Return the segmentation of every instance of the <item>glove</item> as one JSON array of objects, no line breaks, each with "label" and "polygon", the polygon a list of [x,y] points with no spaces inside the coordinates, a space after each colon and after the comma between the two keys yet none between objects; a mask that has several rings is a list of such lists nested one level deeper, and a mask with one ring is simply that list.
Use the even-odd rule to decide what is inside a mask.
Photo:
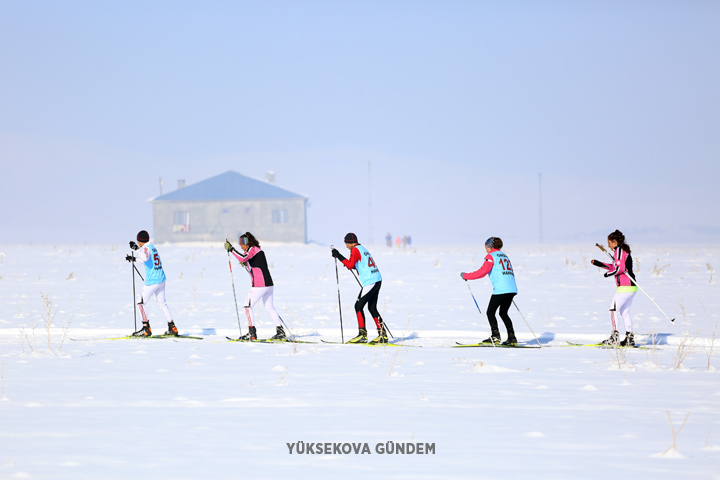
[{"label": "glove", "polygon": [[608,273],[604,273],[604,277],[607,278],[611,276],[615,276],[610,272],[606,272]]},{"label": "glove", "polygon": [[332,256],[337,259],[342,260],[340,261],[346,260],[345,258],[337,249],[333,248],[331,252],[332,252]]},{"label": "glove", "polygon": [[232,252],[236,250],[234,248],[230,242],[226,240],[224,244],[224,248],[229,252]]},{"label": "glove", "polygon": [[138,250],[139,246],[138,245],[135,241],[130,241],[129,244],[131,249],[134,250]]},{"label": "glove", "polygon": [[466,280],[464,276],[465,274],[464,272],[460,272],[460,275],[463,280]]},{"label": "glove", "polygon": [[604,265],[602,263],[598,261],[593,259],[592,261],[591,259],[591,264],[595,266],[600,267]]},{"label": "glove", "polygon": [[135,257],[130,255],[126,255],[125,259],[129,262],[135,262],[136,258]]}]

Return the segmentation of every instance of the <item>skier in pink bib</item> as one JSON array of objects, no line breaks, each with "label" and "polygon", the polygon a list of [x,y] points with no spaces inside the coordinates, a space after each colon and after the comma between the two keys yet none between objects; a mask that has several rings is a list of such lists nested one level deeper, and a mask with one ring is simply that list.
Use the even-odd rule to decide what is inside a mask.
[{"label": "skier in pink bib", "polygon": [[275,340],[286,340],[286,334],[281,323],[281,319],[273,304],[274,286],[265,254],[261,249],[258,241],[249,231],[239,237],[242,252],[238,252],[227,240],[224,245],[227,251],[232,253],[239,262],[243,265],[250,275],[252,284],[244,307],[248,324],[248,333],[240,338],[240,340],[249,341],[257,340],[257,335],[253,307],[258,301],[262,300],[265,309],[276,325],[276,334],[270,339]]},{"label": "skier in pink bib", "polygon": [[613,263],[607,264],[593,259],[590,264],[606,270],[605,277],[614,277],[617,287],[610,310],[612,332],[609,338],[601,343],[608,345],[618,345],[619,337],[617,329],[616,311],[622,317],[626,328],[626,338],[619,342],[620,346],[635,346],[634,337],[630,312],[630,307],[638,289],[634,283],[633,262],[630,246],[625,243],[625,237],[618,229],[608,235],[608,247],[613,250]]}]

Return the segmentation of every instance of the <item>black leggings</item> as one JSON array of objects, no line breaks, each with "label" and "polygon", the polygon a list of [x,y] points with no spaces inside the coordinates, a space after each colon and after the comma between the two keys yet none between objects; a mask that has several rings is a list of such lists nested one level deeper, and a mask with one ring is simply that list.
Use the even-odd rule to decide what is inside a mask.
[{"label": "black leggings", "polygon": [[513,301],[513,299],[516,293],[507,293],[503,294],[496,294],[492,295],[487,308],[487,314],[491,329],[493,334],[499,334],[498,325],[495,314],[499,307],[500,312],[500,316],[504,323],[508,334],[509,335],[514,333],[512,322],[508,314],[508,311]]},{"label": "black leggings", "polygon": [[[382,323],[377,307],[377,302],[382,281],[377,281],[366,295],[362,296],[362,289],[355,304],[355,309],[360,329],[361,328],[365,328],[365,319],[363,311],[364,306],[367,304],[368,309],[373,319],[378,319],[380,324]],[[380,328],[379,324],[377,328]]]}]

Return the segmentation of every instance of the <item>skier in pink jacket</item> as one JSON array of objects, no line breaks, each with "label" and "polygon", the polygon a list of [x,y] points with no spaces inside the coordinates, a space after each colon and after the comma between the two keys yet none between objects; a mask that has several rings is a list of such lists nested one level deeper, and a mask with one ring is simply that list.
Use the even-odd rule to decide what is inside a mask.
[{"label": "skier in pink jacket", "polygon": [[608,345],[618,344],[619,337],[617,329],[616,312],[623,318],[626,329],[626,338],[619,342],[620,346],[635,346],[630,311],[630,307],[638,289],[634,283],[633,262],[630,246],[625,243],[625,237],[618,229],[608,235],[608,247],[613,250],[613,261],[611,265],[595,260],[591,260],[592,265],[608,270],[603,276],[608,277],[614,277],[617,288],[610,311],[611,323],[613,331],[609,338],[601,343]]},{"label": "skier in pink jacket", "polygon": [[240,338],[240,340],[251,341],[257,340],[257,336],[253,306],[261,299],[265,308],[275,324],[277,333],[270,339],[277,340],[286,339],[286,334],[281,323],[281,319],[273,305],[274,285],[269,270],[265,254],[261,249],[258,241],[249,231],[239,237],[242,252],[238,252],[227,240],[224,245],[227,251],[232,253],[250,274],[252,285],[244,307],[248,323],[248,333]]}]

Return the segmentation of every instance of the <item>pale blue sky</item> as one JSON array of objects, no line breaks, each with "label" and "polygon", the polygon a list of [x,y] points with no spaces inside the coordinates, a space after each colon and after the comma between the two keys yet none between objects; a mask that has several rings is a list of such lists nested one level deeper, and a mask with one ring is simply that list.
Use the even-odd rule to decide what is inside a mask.
[{"label": "pale blue sky", "polygon": [[350,229],[368,244],[368,162],[372,162],[372,227],[376,244],[388,232],[412,235],[417,244],[470,243],[494,235],[515,243],[538,241],[538,173],[543,172],[545,242],[602,241],[608,232],[620,227],[632,242],[720,241],[720,1],[548,1],[188,2],[0,1],[0,242],[125,242],[141,228],[152,228],[151,198],[159,194],[158,177],[163,177],[166,194],[180,178],[191,184],[231,169],[258,178],[273,169],[279,186],[309,196],[309,239],[337,244]]}]

